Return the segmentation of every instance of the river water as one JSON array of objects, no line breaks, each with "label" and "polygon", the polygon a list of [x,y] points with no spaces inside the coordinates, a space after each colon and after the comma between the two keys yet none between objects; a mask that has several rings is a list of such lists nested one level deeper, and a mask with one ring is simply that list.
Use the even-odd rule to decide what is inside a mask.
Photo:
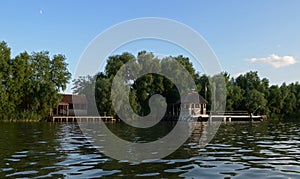
[{"label": "river water", "polygon": [[[150,162],[144,162],[140,163],[114,160],[102,154],[85,138],[77,124],[71,123],[48,123],[44,122],[36,123],[0,123],[0,178],[81,178],[120,177],[132,178],[141,176],[155,178],[244,178],[300,178],[300,122],[295,121],[291,122],[275,122],[265,121],[267,122],[247,123],[249,122],[239,123],[235,122],[222,124],[213,140],[204,148],[197,147],[198,133],[194,134],[187,140],[185,144],[172,154],[163,159]],[[122,123],[117,123],[113,124],[107,124],[109,128],[120,136],[132,141],[137,141],[140,137],[138,132],[133,133],[126,129],[126,126]],[[172,128],[173,124],[167,122],[160,125],[160,129],[153,131],[153,134],[160,133],[164,135]],[[148,132],[147,135],[151,138],[152,134]]]}]

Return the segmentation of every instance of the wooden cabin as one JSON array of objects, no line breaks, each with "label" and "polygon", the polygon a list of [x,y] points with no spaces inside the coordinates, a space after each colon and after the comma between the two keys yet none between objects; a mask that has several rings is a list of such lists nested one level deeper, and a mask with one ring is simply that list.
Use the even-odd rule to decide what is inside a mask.
[{"label": "wooden cabin", "polygon": [[185,96],[184,96],[181,102],[181,108],[180,110],[183,116],[197,116],[206,115],[206,110],[207,102],[202,96],[198,94],[199,93],[194,91],[189,93]]},{"label": "wooden cabin", "polygon": [[62,94],[62,99],[57,108],[54,108],[53,110],[52,117],[53,115],[58,116],[80,116],[87,115],[87,100],[85,95],[80,95],[66,94]]},{"label": "wooden cabin", "polygon": [[175,103],[172,103],[168,104],[167,112],[165,116],[166,121],[167,120],[178,120],[180,116],[184,118],[189,117],[203,118],[207,118],[208,117],[207,112],[207,104],[208,102],[200,95],[195,91],[193,89],[193,91],[184,96],[179,100]]}]

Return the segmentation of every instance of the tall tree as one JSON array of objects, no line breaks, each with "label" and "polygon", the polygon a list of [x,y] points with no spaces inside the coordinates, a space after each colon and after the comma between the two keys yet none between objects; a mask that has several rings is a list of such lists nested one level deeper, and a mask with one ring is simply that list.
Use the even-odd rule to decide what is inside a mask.
[{"label": "tall tree", "polygon": [[27,52],[23,52],[17,56],[12,60],[12,84],[8,85],[12,87],[10,91],[11,97],[11,99],[16,106],[19,110],[19,112],[24,112],[26,109],[26,104],[28,101],[27,97],[26,99],[27,92],[29,88],[30,79],[31,75],[33,72],[30,66],[30,56]]},{"label": "tall tree", "polygon": [[261,111],[265,110],[265,108],[267,101],[264,97],[264,94],[255,89],[252,89],[246,94],[245,99],[245,107],[246,107],[248,112],[251,113],[256,113],[257,111]]},{"label": "tall tree", "polygon": [[268,107],[271,113],[274,114],[280,114],[284,106],[284,100],[282,100],[282,96],[280,88],[279,89],[278,85],[272,85],[268,90],[268,94],[267,98],[268,102]]},{"label": "tall tree", "polygon": [[10,63],[11,63],[10,59],[11,61],[10,55],[11,57],[11,50],[7,45],[5,42],[1,42],[0,45],[0,79],[1,81],[0,86],[1,84],[0,91],[0,105],[2,110],[0,112],[1,118],[5,118],[9,117],[10,114],[14,112],[14,107],[15,109],[14,103],[11,101],[10,100],[9,87],[10,89],[9,84],[12,83],[10,78],[12,74],[12,69]]},{"label": "tall tree", "polygon": [[67,64],[65,62],[65,57],[62,55],[56,55],[51,59],[48,51],[34,52],[30,55],[26,52],[21,53],[14,58],[10,58],[10,50],[5,42],[1,42],[0,45],[0,104],[1,107],[0,112],[0,118],[5,119],[13,119],[24,118],[28,119],[44,117],[49,114],[49,111],[58,104],[61,98],[59,92],[65,90],[67,83],[71,76],[67,68]]}]

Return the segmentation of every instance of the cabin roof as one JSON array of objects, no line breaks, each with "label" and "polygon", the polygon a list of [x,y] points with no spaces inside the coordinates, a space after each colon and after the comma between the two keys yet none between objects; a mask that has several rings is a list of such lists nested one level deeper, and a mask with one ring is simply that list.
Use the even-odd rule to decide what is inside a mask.
[{"label": "cabin roof", "polygon": [[[208,103],[202,96],[197,93],[199,92],[192,92],[188,93],[186,96],[185,95],[182,99],[181,103],[197,103],[199,102],[201,104],[206,104]],[[176,103],[180,103],[180,99],[179,101]]]},{"label": "cabin roof", "polygon": [[81,95],[67,94],[62,94],[62,98],[63,97],[60,103],[64,104],[68,103],[69,104],[86,104],[87,102],[86,96],[85,95]]}]

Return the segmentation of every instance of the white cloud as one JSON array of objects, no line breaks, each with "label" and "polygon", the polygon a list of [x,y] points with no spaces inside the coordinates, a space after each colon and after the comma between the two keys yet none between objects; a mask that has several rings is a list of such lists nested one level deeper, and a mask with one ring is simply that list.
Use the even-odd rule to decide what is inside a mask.
[{"label": "white cloud", "polygon": [[263,58],[252,58],[247,61],[254,62],[258,62],[270,64],[276,68],[278,68],[295,64],[298,61],[292,56],[280,56],[273,54],[272,54],[267,57]]}]

